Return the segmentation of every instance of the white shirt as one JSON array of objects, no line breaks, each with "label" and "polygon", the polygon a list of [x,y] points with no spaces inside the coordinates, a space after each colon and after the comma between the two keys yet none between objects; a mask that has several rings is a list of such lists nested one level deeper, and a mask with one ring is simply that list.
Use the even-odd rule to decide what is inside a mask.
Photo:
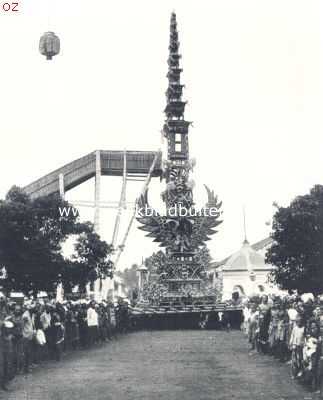
[{"label": "white shirt", "polygon": [[33,339],[34,331],[34,327],[32,319],[29,311],[27,310],[23,313],[22,317],[23,325],[23,337],[29,340],[31,340]]},{"label": "white shirt", "polygon": [[41,323],[44,330],[45,330],[50,327],[51,323],[51,314],[45,311],[41,314],[40,319]]},{"label": "white shirt", "polygon": [[298,312],[293,308],[289,308],[287,312],[289,317],[290,322],[294,322],[296,319],[298,315]]},{"label": "white shirt", "polygon": [[248,307],[244,307],[243,311],[244,321],[249,321],[249,319],[251,315],[251,311]]},{"label": "white shirt", "polygon": [[91,307],[87,310],[87,324],[89,327],[94,326],[98,326],[98,315],[96,311],[96,310]]},{"label": "white shirt", "polygon": [[292,331],[290,339],[290,346],[302,346],[304,343],[304,332],[305,328],[303,327],[299,327],[296,325],[295,325]]}]

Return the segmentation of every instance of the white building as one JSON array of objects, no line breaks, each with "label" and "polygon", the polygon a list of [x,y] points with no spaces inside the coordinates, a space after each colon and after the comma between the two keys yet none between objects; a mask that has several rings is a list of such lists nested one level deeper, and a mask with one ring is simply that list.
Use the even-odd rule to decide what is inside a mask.
[{"label": "white building", "polygon": [[265,263],[265,254],[267,249],[272,243],[272,238],[267,238],[251,246],[246,239],[243,243],[242,247],[236,252],[220,262],[211,264],[211,273],[213,277],[214,286],[218,288],[222,294],[222,300],[226,300],[231,298],[233,292],[238,292],[242,296],[251,296],[257,294],[276,293],[280,292],[279,289],[268,281],[268,276],[274,266]]}]

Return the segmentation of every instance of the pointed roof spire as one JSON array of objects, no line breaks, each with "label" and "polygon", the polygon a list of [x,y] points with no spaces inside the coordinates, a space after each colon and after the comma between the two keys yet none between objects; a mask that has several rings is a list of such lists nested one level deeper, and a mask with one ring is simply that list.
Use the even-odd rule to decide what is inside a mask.
[{"label": "pointed roof spire", "polygon": [[245,245],[249,244],[248,240],[247,239],[247,235],[246,220],[246,210],[244,205],[243,208],[243,212],[244,228],[244,240],[243,244]]}]

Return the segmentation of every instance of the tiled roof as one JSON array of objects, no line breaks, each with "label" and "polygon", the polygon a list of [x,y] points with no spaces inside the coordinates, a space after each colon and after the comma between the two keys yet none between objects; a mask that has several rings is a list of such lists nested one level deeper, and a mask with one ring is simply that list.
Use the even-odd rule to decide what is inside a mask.
[{"label": "tiled roof", "polygon": [[264,239],[260,241],[259,241],[252,245],[251,246],[254,250],[258,251],[263,249],[270,245],[273,241],[274,240],[270,237],[268,237]]},{"label": "tiled roof", "polygon": [[[258,252],[258,251],[262,250],[271,244],[273,240],[271,237],[268,237],[251,245],[251,248],[256,251]],[[234,253],[220,261],[216,261],[210,264],[210,268],[215,268],[226,264],[231,257],[237,253]]]}]

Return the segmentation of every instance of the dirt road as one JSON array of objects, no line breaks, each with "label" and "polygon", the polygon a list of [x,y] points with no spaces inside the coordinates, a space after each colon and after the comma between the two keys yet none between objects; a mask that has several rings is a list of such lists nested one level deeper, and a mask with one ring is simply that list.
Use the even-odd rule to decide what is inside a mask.
[{"label": "dirt road", "polygon": [[18,377],[11,385],[11,393],[1,393],[2,398],[10,400],[160,400],[280,400],[287,399],[300,400],[316,398],[292,380],[289,375],[289,367],[270,358],[255,354],[250,356],[246,340],[241,332],[197,331],[182,331],[138,332],[123,336],[116,341],[88,351],[81,351],[68,355],[59,363],[49,362],[35,369],[31,375]]}]

